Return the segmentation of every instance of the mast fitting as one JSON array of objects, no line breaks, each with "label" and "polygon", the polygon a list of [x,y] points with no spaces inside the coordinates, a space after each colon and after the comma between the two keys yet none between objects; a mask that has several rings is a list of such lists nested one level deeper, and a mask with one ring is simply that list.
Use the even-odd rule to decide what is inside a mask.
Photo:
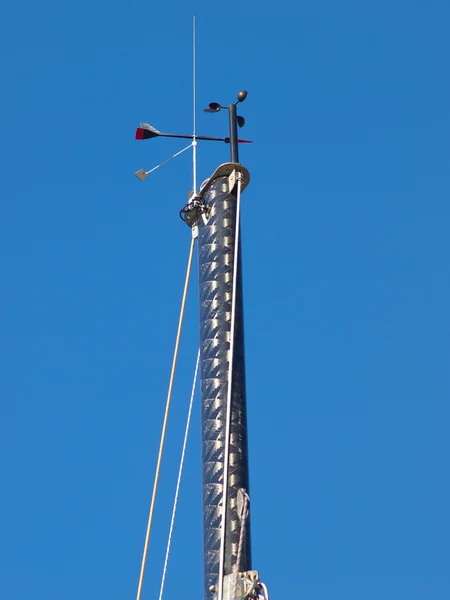
[{"label": "mast fitting", "polygon": [[250,175],[247,169],[238,163],[224,163],[218,167],[211,177],[203,182],[198,193],[192,191],[188,192],[188,198],[189,202],[180,210],[180,217],[191,229],[197,224],[201,215],[205,225],[207,224],[209,210],[208,206],[205,202],[205,195],[214,181],[220,177],[227,177],[227,188],[228,193],[232,193],[239,179],[241,182],[241,192],[246,188],[250,180]]},{"label": "mast fitting", "polygon": [[232,573],[224,577],[223,590],[223,600],[246,600],[255,598],[260,585],[259,580],[259,573],[255,569],[240,573]]}]

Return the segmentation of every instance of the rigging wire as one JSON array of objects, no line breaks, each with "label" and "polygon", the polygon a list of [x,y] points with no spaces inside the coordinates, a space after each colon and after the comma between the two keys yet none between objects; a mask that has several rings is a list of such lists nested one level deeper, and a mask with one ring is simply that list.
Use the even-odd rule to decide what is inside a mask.
[{"label": "rigging wire", "polygon": [[225,446],[224,455],[223,489],[222,502],[221,529],[221,536],[219,566],[219,581],[218,600],[223,600],[223,585],[225,554],[225,550],[226,502],[228,490],[229,455],[231,422],[232,414],[232,394],[233,372],[234,347],[235,327],[236,299],[237,275],[239,248],[240,214],[240,202],[242,179],[242,175],[238,172],[236,203],[236,216],[235,247],[233,265],[233,277],[231,305],[230,343],[229,358],[229,367],[227,397],[226,414]]},{"label": "rigging wire", "polygon": [[179,345],[184,317],[186,302],[191,270],[195,241],[192,237],[190,248],[183,293],[180,313],[172,365],[165,411],[162,429],[158,456],[153,487],[150,509],[145,540],[138,586],[136,600],[140,600],[144,576],[150,536],[160,472],[161,463],[166,433],[168,417],[172,393],[175,372],[178,355]]},{"label": "rigging wire", "polygon": [[199,349],[197,356],[190,401],[186,425],[179,469],[175,495],[170,526],[163,571],[159,596],[159,600],[162,600],[169,555],[171,544],[173,530],[177,507],[180,486],[184,462],[186,448],[189,430],[196,385],[198,371],[200,358],[200,351]]}]

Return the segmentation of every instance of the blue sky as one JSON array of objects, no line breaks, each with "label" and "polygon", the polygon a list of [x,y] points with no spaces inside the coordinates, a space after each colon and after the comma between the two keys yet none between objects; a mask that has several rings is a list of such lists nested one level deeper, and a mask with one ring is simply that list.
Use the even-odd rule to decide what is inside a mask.
[{"label": "blue sky", "polygon": [[[229,103],[240,88],[250,92],[241,112],[248,122],[243,132],[256,143],[242,149],[241,160],[253,175],[242,205],[254,564],[275,598],[370,600],[444,600],[450,596],[449,373],[449,312],[450,85],[449,6],[444,0],[359,2],[353,0],[267,3],[248,0],[237,5],[173,1],[155,4],[135,1],[17,2],[0,6],[2,94],[0,98],[1,232],[0,448],[2,469],[0,505],[0,597],[21,600],[124,600],[135,595],[190,234],[177,215],[191,186],[191,162],[187,152],[141,183],[132,174],[141,167],[150,168],[184,146],[176,140],[134,141],[134,128],[144,119],[163,130],[192,131],[191,62],[191,13],[198,14],[198,109],[213,101]],[[194,270],[143,599],[157,598],[177,466],[198,340],[196,276]],[[202,573],[199,409],[196,403],[165,598],[201,598]],[[199,180],[205,180],[228,155],[225,145],[199,146]],[[227,117],[199,112],[198,133],[224,136]]]}]

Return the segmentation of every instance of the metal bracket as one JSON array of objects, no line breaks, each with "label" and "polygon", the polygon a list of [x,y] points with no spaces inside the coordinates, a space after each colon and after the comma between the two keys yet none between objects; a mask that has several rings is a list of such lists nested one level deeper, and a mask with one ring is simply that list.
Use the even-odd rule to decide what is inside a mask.
[{"label": "metal bracket", "polygon": [[244,502],[245,497],[247,497],[249,502],[250,501],[249,497],[245,489],[241,488],[238,490],[237,497],[237,510],[240,520],[242,520],[242,513]]},{"label": "metal bracket", "polygon": [[237,177],[236,171],[234,168],[233,170],[228,177],[228,184],[229,192],[231,193],[233,190],[235,186]]},{"label": "metal bracket", "polygon": [[204,196],[212,184],[217,178],[224,177],[228,177],[228,184],[229,192],[233,191],[236,182],[239,174],[241,174],[241,191],[244,191],[250,181],[250,173],[244,166],[238,163],[224,163],[218,167],[211,177],[204,182],[203,183],[200,189],[199,195]]},{"label": "metal bracket", "polygon": [[223,600],[245,600],[253,595],[259,584],[259,572],[253,570],[241,573],[232,573],[224,577],[223,586]]},{"label": "metal bracket", "polygon": [[245,590],[245,598],[248,598],[254,595],[255,592],[259,585],[259,572],[255,570],[251,570],[253,571],[248,571],[244,574],[245,580],[249,587]]}]

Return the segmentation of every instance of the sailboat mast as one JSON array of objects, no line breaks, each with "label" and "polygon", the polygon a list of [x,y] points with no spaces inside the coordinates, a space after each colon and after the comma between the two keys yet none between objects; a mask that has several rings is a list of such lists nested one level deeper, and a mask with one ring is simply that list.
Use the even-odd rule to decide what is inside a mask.
[{"label": "sailboat mast", "polygon": [[[240,91],[235,102],[225,107],[213,101],[205,111],[211,113],[229,110],[229,138],[219,138],[196,135],[196,80],[195,19],[194,14],[193,69],[194,130],[192,136],[161,132],[147,123],[136,129],[136,139],[142,140],[160,137],[187,138],[193,140],[192,144],[148,171],[141,169],[134,174],[143,182],[154,170],[193,146],[193,190],[189,194],[189,201],[180,212],[180,217],[192,230],[193,240],[197,239],[199,263],[201,419],[202,425],[202,474],[204,565],[204,600],[268,600],[267,588],[259,579],[258,571],[251,571],[250,508],[247,424],[241,246],[240,239],[240,213],[241,195],[251,179],[248,170],[239,163],[238,144],[250,142],[237,137],[238,128],[245,125],[243,117],[237,114],[237,105],[246,99],[247,91]],[[230,144],[230,162],[220,165],[209,179],[196,190],[197,140],[222,141]],[[148,541],[147,533],[138,594],[139,599]]]},{"label": "sailboat mast", "polygon": [[[240,194],[249,181],[248,171],[239,163],[238,149],[236,104],[248,95],[241,91],[237,103],[224,108],[229,110],[231,162],[220,166],[204,186],[202,193],[207,218],[198,221],[198,246],[199,268],[201,408],[202,442],[204,569],[205,600],[232,600],[231,586],[238,587],[237,572],[246,573],[251,569],[250,525],[247,511],[242,510],[249,503],[249,482],[243,304],[241,250],[239,234],[239,208]],[[233,597],[238,600],[242,596],[234,590]]]}]

